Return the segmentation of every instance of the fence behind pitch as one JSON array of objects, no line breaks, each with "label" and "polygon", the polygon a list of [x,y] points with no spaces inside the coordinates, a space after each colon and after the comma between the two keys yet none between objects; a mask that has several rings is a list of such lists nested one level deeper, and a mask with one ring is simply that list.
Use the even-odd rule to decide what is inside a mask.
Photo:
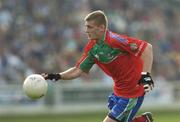
[{"label": "fence behind pitch", "polygon": [[[80,112],[101,111],[107,109],[106,105],[108,96],[112,91],[112,86],[108,84],[97,82],[93,82],[89,83],[80,83],[76,84],[72,83],[54,83],[56,84],[49,83],[49,85],[48,94],[44,97],[38,100],[32,100],[26,97],[24,93],[23,94],[22,86],[18,85],[12,85],[0,86],[0,114],[35,114],[40,113],[38,114],[49,113],[50,110],[52,114],[53,113],[69,113]],[[180,103],[180,92],[179,85],[180,85],[177,81],[175,85],[170,85],[164,84],[164,85],[169,87],[162,87],[162,84],[157,84],[155,89],[154,90],[154,91],[149,94],[148,93],[143,106],[144,109],[155,108],[155,109],[159,108],[163,108],[169,106],[172,110],[172,108],[177,109],[179,105],[175,103]]]}]

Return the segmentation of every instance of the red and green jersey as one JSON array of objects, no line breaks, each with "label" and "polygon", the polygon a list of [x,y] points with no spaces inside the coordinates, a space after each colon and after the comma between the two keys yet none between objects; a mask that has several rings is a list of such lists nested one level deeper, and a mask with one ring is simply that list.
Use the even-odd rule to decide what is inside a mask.
[{"label": "red and green jersey", "polygon": [[113,78],[114,82],[114,94],[118,96],[129,98],[133,98],[141,96],[145,93],[144,92],[143,86],[139,85],[138,82],[141,76],[142,69],[143,67],[143,63],[140,57],[145,48],[147,44],[147,42],[133,38],[128,37],[124,35],[119,35],[110,31],[106,31],[105,39],[98,42],[94,40],[90,40],[86,46],[84,50],[84,52],[80,60],[77,62],[76,66],[85,72],[89,72],[89,71],[94,64],[96,64],[107,74]]}]

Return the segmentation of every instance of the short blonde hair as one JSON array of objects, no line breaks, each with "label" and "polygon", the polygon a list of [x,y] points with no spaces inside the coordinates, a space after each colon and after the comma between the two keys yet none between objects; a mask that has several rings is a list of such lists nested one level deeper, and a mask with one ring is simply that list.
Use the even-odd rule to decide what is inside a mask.
[{"label": "short blonde hair", "polygon": [[106,29],[107,28],[108,22],[107,18],[104,12],[100,10],[96,10],[98,11],[94,11],[90,13],[86,16],[84,20],[87,21],[92,21],[90,20],[96,21],[94,22],[98,25],[102,25],[101,24],[105,25]]}]

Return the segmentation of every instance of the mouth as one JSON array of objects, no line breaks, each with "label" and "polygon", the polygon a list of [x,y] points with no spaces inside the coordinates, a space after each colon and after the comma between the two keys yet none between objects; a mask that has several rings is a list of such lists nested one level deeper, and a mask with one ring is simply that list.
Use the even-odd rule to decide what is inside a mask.
[{"label": "mouth", "polygon": [[91,39],[91,35],[89,34],[87,34],[88,39]]}]

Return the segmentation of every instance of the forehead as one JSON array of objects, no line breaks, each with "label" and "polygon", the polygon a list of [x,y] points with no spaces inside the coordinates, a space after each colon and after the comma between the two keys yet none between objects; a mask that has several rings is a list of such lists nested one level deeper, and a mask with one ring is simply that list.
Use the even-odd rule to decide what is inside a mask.
[{"label": "forehead", "polygon": [[91,20],[89,21],[85,21],[85,26],[96,26],[98,25],[94,22],[96,21]]}]

